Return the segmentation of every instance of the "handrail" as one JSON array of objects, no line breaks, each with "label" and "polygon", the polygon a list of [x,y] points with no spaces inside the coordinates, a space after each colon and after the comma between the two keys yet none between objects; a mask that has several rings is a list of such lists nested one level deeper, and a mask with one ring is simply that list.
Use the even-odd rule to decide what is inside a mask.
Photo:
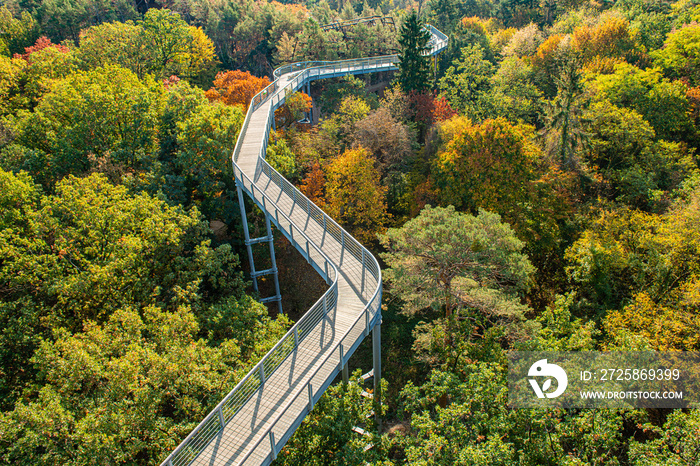
[{"label": "handrail", "polygon": [[[331,61],[304,61],[280,66],[273,71],[273,76],[276,81],[280,76],[296,71],[302,71],[307,68],[323,66],[331,64],[349,64],[356,61],[366,60],[369,58],[362,58],[358,59],[351,59]],[[431,34],[431,38],[428,44],[428,48],[424,51],[423,55],[433,55],[443,50],[446,46],[449,39],[446,35],[431,25],[425,25],[424,28]],[[391,57],[398,60],[398,55],[386,55],[372,58],[387,58]]]},{"label": "handrail", "polygon": [[[189,464],[201,451],[200,445],[202,449],[213,437],[236,413],[249,397],[259,389],[264,383],[265,378],[275,370],[307,335],[309,330],[313,328],[337,301],[337,291],[338,269],[322,250],[315,245],[307,236],[286,214],[276,209],[275,217],[279,225],[279,214],[288,222],[290,228],[296,229],[309,245],[319,253],[325,261],[326,278],[330,279],[332,271],[332,283],[329,289],[296,323],[277,343],[248,373],[166,459],[163,464],[171,466],[180,466]],[[274,201],[255,185],[238,167],[233,166],[250,181],[252,187],[258,190],[271,206],[275,205]],[[213,430],[211,422],[215,418],[218,428]],[[284,347],[293,341],[295,344],[290,348]],[[203,439],[196,438],[201,431]],[[198,451],[187,450],[187,446],[193,448]],[[255,385],[252,391],[249,382]],[[238,397],[234,397],[238,393],[242,394]],[[323,313],[319,314],[322,308]]]},{"label": "handrail", "polygon": [[[343,348],[343,342],[351,333],[364,316],[364,325],[363,330],[366,337],[368,328],[373,319],[369,314],[370,307],[378,297],[376,313],[379,309],[381,301],[381,286],[379,286],[375,292],[373,298],[364,309],[363,313],[358,316],[352,326],[345,333],[333,350],[329,352],[323,362],[329,361],[331,357],[335,355],[336,348]],[[325,364],[320,364],[309,379],[309,382],[297,390],[294,396],[285,406],[281,412],[275,417],[267,431],[269,433],[287,411],[305,390],[309,393],[309,402],[307,406],[307,414],[311,412],[316,401],[313,392],[311,382]],[[263,435],[258,440],[243,458],[241,463],[245,462],[259,446],[268,435]],[[350,356],[351,352],[349,351],[343,355],[343,350],[340,349],[339,367],[343,367],[346,363]],[[316,394],[322,394],[322,390],[317,390]]]},{"label": "handrail", "polygon": [[336,69],[355,67],[364,63],[392,63],[398,61],[398,55],[382,55],[384,56],[333,61],[305,61],[281,66],[274,70],[273,75],[276,79],[283,75],[298,71],[302,72],[312,68],[327,68],[332,67]]},{"label": "handrail", "polygon": [[[277,443],[286,444],[285,435],[291,435],[292,429],[287,429],[276,443],[273,430],[305,388],[309,393],[308,414],[331,380],[325,380],[318,386],[315,396],[311,382],[338,349],[340,353],[338,370],[345,364],[361,340],[362,332],[366,337],[380,310],[382,289],[381,269],[375,257],[352,236],[267,163],[265,156],[275,108],[284,102],[288,90],[295,90],[309,80],[339,73],[350,73],[360,71],[375,71],[382,66],[392,66],[399,58],[395,55],[364,59],[355,59],[332,62],[304,62],[281,67],[274,71],[275,81],[253,97],[240,130],[232,157],[235,176],[239,185],[267,212],[274,212],[273,219],[277,225],[327,281],[332,281],[328,290],[226,396],[164,461],[162,466],[185,466],[190,464],[235,415],[238,411],[265,383],[266,378],[275,371],[338,302],[338,267],[276,204],[237,164],[243,141],[253,113],[269,101],[265,130],[258,155],[259,171],[263,173],[294,201],[294,205],[306,212],[306,223],[312,219],[341,245],[341,257],[347,251],[363,265],[360,275],[356,277],[361,282],[359,295],[364,302],[368,282],[373,281],[374,288],[362,311],[306,382],[285,405],[242,460],[246,460],[258,448],[265,437],[269,435],[271,456],[276,457]],[[446,47],[446,36],[433,33],[432,38],[437,37],[431,50],[437,46]],[[281,75],[294,73],[290,80],[281,90],[278,82]],[[306,243],[305,254],[299,238]],[[431,26],[427,26],[432,30],[439,32]],[[317,257],[312,257],[312,249]]]}]

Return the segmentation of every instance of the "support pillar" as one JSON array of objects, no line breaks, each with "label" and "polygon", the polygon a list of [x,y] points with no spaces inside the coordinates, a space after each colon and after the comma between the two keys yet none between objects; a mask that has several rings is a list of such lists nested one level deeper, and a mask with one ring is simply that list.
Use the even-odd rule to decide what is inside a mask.
[{"label": "support pillar", "polygon": [[[309,124],[313,125],[313,98],[312,100],[312,104],[311,108],[308,113],[308,116]],[[306,92],[311,98],[310,84],[310,80],[306,85]]]},{"label": "support pillar", "polygon": [[250,236],[243,194],[241,187],[237,183],[237,191],[239,204],[241,213],[244,232],[244,237],[248,255],[251,272],[251,276],[253,280],[253,286],[256,293],[258,290],[257,274],[256,274],[253,256],[252,247],[250,240]]},{"label": "support pillar", "polygon": [[437,70],[438,60],[438,56],[436,53],[433,57],[434,61],[434,78],[435,86],[437,86]]},{"label": "support pillar", "polygon": [[[270,215],[265,211],[266,237],[251,239],[249,229],[245,207],[243,192],[239,184],[237,186],[237,193],[243,222],[244,236],[251,272],[251,277],[253,281],[253,287],[256,292],[259,292],[258,281],[258,277],[264,275],[273,275],[275,290],[275,295],[267,298],[261,299],[262,304],[275,301],[278,303],[278,313],[283,313],[281,302],[281,295],[279,283],[278,270],[276,264],[276,258],[274,248],[274,238],[271,227]],[[271,268],[266,270],[256,271],[252,246],[254,244],[262,243],[263,241],[268,243],[271,261]]]},{"label": "support pillar", "polygon": [[266,227],[267,233],[269,240],[269,248],[275,288],[275,297],[278,304],[278,311],[281,315],[283,313],[281,301],[281,295],[279,281],[279,274],[278,269],[276,265],[276,259],[274,247],[274,239],[271,227],[270,216],[266,211],[265,213]]},{"label": "support pillar", "polygon": [[380,414],[381,400],[381,331],[381,315],[372,330],[373,362],[373,384],[374,386],[373,395],[375,418],[378,428],[381,428],[381,418]]},{"label": "support pillar", "polygon": [[349,367],[348,369],[349,360],[342,368],[342,379],[345,384],[348,384],[349,382]]}]

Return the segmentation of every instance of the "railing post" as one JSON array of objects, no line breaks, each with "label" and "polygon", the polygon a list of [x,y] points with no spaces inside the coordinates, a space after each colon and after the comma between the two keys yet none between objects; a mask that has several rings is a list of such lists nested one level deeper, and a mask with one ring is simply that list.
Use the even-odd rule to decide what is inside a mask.
[{"label": "railing post", "polygon": [[341,248],[340,263],[342,266],[344,256],[345,246],[345,235],[343,231],[341,229]]},{"label": "railing post", "polygon": [[369,326],[370,322],[369,309],[367,308],[365,308],[365,313],[364,311],[365,317],[365,329],[364,334],[366,338],[369,334],[370,328]]},{"label": "railing post", "polygon": [[340,349],[340,369],[339,369],[342,375],[342,378],[343,382],[347,384],[349,381],[349,377],[347,364],[344,363],[344,348],[342,343],[339,345]]},{"label": "railing post", "polygon": [[373,383],[373,399],[374,403],[375,419],[379,427],[381,427],[380,407],[381,407],[381,338],[381,314],[378,313],[378,319],[372,331],[373,357],[373,368],[374,372]]},{"label": "railing post", "polygon": [[271,450],[272,458],[274,461],[277,457],[276,445],[274,437],[274,434],[272,430],[270,430],[269,435],[271,446]]},{"label": "railing post", "polygon": [[298,328],[296,325],[294,328],[294,337],[295,347],[298,346],[299,342],[299,339]]},{"label": "railing post", "polygon": [[225,423],[221,407],[219,407],[218,410],[218,417],[221,425],[221,429],[223,429],[225,427]]},{"label": "railing post", "polygon": [[311,412],[314,406],[313,392],[311,383],[310,383],[306,386],[308,387],[309,403],[309,413]]},{"label": "railing post", "polygon": [[261,385],[264,385],[265,381],[265,376],[264,365],[261,361],[259,368],[259,373],[261,381]]},{"label": "railing post", "polygon": [[364,294],[365,284],[365,276],[366,272],[365,261],[365,250],[363,246],[361,250],[362,252],[362,267],[361,288],[361,294]]}]

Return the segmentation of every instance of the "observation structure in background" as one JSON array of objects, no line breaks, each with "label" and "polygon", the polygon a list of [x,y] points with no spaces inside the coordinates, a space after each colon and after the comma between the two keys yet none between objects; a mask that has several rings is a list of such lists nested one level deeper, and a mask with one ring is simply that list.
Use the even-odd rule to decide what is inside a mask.
[{"label": "observation structure in background", "polygon": [[[241,129],[233,155],[233,166],[244,223],[244,230],[254,288],[260,275],[271,274],[275,278],[276,295],[262,301],[280,303],[280,298],[271,227],[272,222],[326,281],[330,287],[315,304],[164,461],[161,466],[213,465],[267,465],[272,461],[339,373],[348,381],[348,360],[363,340],[372,331],[373,349],[374,401],[378,403],[380,396],[381,364],[380,334],[382,282],[379,265],[371,253],[268,164],[265,159],[270,130],[274,122],[274,111],[282,105],[288,95],[318,79],[393,70],[397,69],[398,55],[328,62],[303,62],[281,67],[274,71],[275,81],[253,98]],[[246,219],[243,191],[265,212],[267,235],[260,238],[250,238]],[[251,245],[268,242],[273,267],[256,272]],[[431,36],[425,55],[436,55],[447,46],[448,38],[432,26],[426,26]]]}]

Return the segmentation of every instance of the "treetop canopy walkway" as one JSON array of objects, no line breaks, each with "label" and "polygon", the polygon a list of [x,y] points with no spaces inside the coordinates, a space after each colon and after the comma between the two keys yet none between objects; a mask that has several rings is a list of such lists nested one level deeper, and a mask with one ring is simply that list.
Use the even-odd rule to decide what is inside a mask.
[{"label": "treetop canopy walkway", "polygon": [[[257,288],[257,277],[264,274],[277,274],[270,223],[274,224],[326,281],[330,287],[312,307],[163,462],[162,466],[208,465],[267,465],[272,461],[339,373],[347,380],[347,362],[361,342],[372,330],[374,353],[374,378],[376,401],[381,376],[380,353],[380,337],[382,282],[380,266],[372,254],[265,161],[267,144],[275,110],[283,104],[287,96],[314,80],[347,75],[397,70],[398,55],[327,62],[304,62],[279,67],[274,73],[275,81],[253,98],[241,129],[233,155],[233,164],[241,208],[244,213],[243,191],[265,212],[268,236],[251,240],[244,215],[244,228],[254,283]],[[271,269],[255,272],[250,245],[269,241],[273,265]],[[425,26],[432,34],[426,54],[436,55],[447,46],[447,37],[432,26]],[[266,301],[280,300],[278,295]]]}]

